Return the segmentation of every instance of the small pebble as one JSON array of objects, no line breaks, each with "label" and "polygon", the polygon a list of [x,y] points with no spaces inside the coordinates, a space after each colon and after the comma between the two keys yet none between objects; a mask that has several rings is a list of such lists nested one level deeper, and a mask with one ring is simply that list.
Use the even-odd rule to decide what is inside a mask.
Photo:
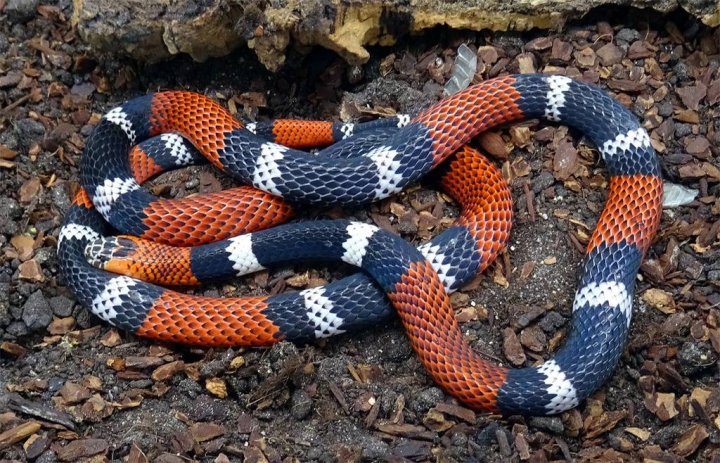
[{"label": "small pebble", "polygon": [[298,389],[292,394],[291,401],[291,413],[294,418],[298,420],[302,420],[308,416],[312,410],[313,401],[311,397],[302,389]]},{"label": "small pebble", "polygon": [[29,330],[36,331],[46,327],[52,322],[52,310],[47,300],[41,290],[37,290],[30,296],[23,306],[22,319]]},{"label": "small pebble", "polygon": [[558,434],[562,433],[564,430],[564,426],[561,419],[555,416],[551,416],[545,417],[540,416],[538,417],[531,417],[529,420],[529,424],[538,428],[544,429],[551,432]]},{"label": "small pebble", "polygon": [[700,372],[706,368],[713,366],[718,359],[718,355],[709,343],[703,342],[684,342],[678,353],[678,361],[680,372],[684,375],[690,376]]},{"label": "small pebble", "polygon": [[9,0],[5,6],[4,13],[7,14],[8,19],[12,22],[22,23],[30,20],[35,16],[37,8],[39,4],[39,0]]}]

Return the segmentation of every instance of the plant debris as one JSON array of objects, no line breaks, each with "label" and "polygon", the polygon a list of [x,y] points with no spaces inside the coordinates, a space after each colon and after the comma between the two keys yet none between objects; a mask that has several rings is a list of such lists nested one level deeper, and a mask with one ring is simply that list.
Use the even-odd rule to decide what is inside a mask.
[{"label": "plant debris", "polygon": [[[636,15],[631,9],[604,10],[557,32],[498,33],[437,30],[373,52],[367,64],[351,66],[327,50],[294,50],[282,71],[271,75],[248,50],[198,64],[183,56],[151,67],[93,52],[75,36],[70,0],[0,2],[0,371],[0,460],[22,461],[226,462],[363,461],[720,461],[720,158],[720,31],[708,29],[680,11],[666,18]],[[474,63],[470,83],[518,71],[559,73],[599,85],[639,117],[660,157],[671,200],[638,277],[631,330],[622,358],[607,384],[573,410],[554,417],[501,417],[470,411],[434,385],[415,356],[398,321],[393,319],[367,330],[301,346],[284,343],[258,349],[215,349],[157,344],[114,329],[78,305],[59,276],[56,250],[59,228],[79,179],[78,167],[84,143],[103,113],[129,98],[161,89],[187,89],[207,94],[245,119],[294,118],[344,120],[414,112],[438,100],[453,76],[453,65],[463,60]],[[578,132],[556,124],[532,120],[484,133],[475,142],[493,158],[509,182],[514,197],[514,226],[508,248],[489,269],[451,297],[466,339],[485,358],[514,367],[535,365],[551,357],[566,337],[582,257],[607,195],[607,175],[597,151]],[[450,226],[459,214],[456,205],[429,180],[362,210],[299,210],[300,218],[343,217],[377,224],[418,245]],[[191,290],[209,296],[260,295],[319,286],[353,271],[345,266],[295,265]],[[233,187],[233,180],[204,165],[163,174],[148,187],[168,198]]]}]

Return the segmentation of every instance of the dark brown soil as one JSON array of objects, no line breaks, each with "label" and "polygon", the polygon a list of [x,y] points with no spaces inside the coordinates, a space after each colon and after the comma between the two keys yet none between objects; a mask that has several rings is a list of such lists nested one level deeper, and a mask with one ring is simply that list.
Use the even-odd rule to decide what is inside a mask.
[{"label": "dark brown soil", "polygon": [[[720,35],[681,16],[646,23],[637,12],[621,12],[573,25],[562,31],[521,34],[462,33],[437,30],[390,48],[374,48],[369,64],[351,68],[323,49],[292,56],[279,74],[266,73],[248,50],[198,65],[183,57],[151,67],[94,54],[77,40],[69,23],[70,1],[0,3],[0,459],[23,461],[293,462],[298,461],[720,461],[720,187],[720,117]],[[413,354],[397,320],[305,347],[283,343],[268,349],[210,350],[158,345],[112,329],[76,304],[58,274],[55,246],[85,139],[100,115],[128,98],[160,89],[189,89],[204,93],[237,110],[239,118],[291,117],[320,119],[414,110],[438,100],[461,42],[479,52],[477,80],[520,71],[561,71],[607,88],[643,121],[661,158],[666,179],[700,192],[689,205],[668,209],[639,278],[632,330],[623,358],[610,382],[575,410],[550,418],[486,416],[460,407],[432,383]],[[501,131],[479,139],[510,179],[516,206],[511,246],[496,265],[453,298],[467,338],[478,351],[507,364],[528,365],[551,356],[563,339],[584,247],[605,198],[604,171],[595,148],[562,127],[533,121]],[[391,228],[416,244],[450,224],[457,211],[449,200],[423,185],[364,210],[341,213]],[[347,268],[317,269],[302,266],[271,271],[202,290],[213,295],[256,294],[314,286],[343,275]],[[205,166],[166,174],[152,184],[170,197],[214,190],[232,183]],[[421,222],[418,205],[435,204],[441,215]],[[16,5],[32,3],[25,15]],[[341,211],[305,212],[338,216]]]}]

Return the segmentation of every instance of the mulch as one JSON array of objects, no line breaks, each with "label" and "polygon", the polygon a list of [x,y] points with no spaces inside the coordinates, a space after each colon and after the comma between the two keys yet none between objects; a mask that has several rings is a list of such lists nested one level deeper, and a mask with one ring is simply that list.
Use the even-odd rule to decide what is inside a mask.
[{"label": "mulch", "polygon": [[[334,461],[644,461],[649,462],[720,461],[720,30],[709,30],[680,15],[650,23],[588,22],[570,25],[560,32],[506,33],[435,31],[388,48],[375,48],[367,65],[350,67],[328,51],[314,50],[307,56],[293,54],[280,74],[267,74],[248,49],[200,65],[182,57],[150,67],[117,57],[96,56],[81,43],[69,22],[70,0],[48,1],[27,11],[12,11],[0,0],[0,392],[0,457],[1,461],[254,462]],[[638,277],[632,332],[612,380],[579,407],[556,417],[498,417],[477,413],[462,406],[433,385],[410,350],[398,321],[306,346],[282,343],[267,349],[203,349],[155,344],[113,329],[78,306],[62,282],[55,253],[59,228],[78,179],[78,165],[84,142],[103,113],[132,96],[163,88],[185,88],[209,94],[245,120],[281,117],[358,119],[416,110],[439,99],[462,43],[478,56],[475,82],[505,73],[554,72],[600,85],[641,119],[662,162],[664,179],[694,190],[695,197],[685,205],[665,209],[660,230]],[[482,134],[475,142],[498,163],[514,191],[515,221],[510,247],[489,270],[451,297],[469,343],[488,357],[515,366],[530,365],[552,356],[564,339],[582,254],[606,197],[607,181],[597,150],[573,130],[535,120]],[[425,182],[363,210],[304,211],[305,216],[349,217],[372,222],[418,244],[451,225],[458,212],[450,199]],[[208,295],[269,294],[318,286],[348,273],[349,268],[296,266],[271,270],[197,290]],[[233,182],[207,167],[195,167],[162,175],[149,186],[154,193],[172,197],[224,189]]]}]

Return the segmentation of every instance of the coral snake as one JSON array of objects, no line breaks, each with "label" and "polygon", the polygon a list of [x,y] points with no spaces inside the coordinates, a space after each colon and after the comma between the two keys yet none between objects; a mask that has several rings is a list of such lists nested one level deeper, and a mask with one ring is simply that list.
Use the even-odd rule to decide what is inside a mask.
[{"label": "coral snake", "polygon": [[[85,308],[118,328],[157,340],[209,346],[263,346],[283,340],[306,341],[371,325],[395,311],[399,315],[415,352],[432,378],[452,396],[476,409],[507,414],[554,414],[574,407],[608,380],[622,352],[630,327],[635,281],[641,261],[658,226],[661,213],[662,187],[659,164],[646,132],[628,110],[595,86],[562,76],[531,74],[492,78],[442,100],[412,118],[405,115],[359,124],[285,120],[244,126],[212,100],[191,92],[161,92],[136,98],[106,113],[87,141],[81,164],[81,185],[59,234],[58,256],[66,284]],[[610,176],[607,201],[587,247],[567,337],[552,359],[536,366],[514,369],[494,364],[475,352],[464,339],[447,296],[485,268],[508,240],[512,208],[508,190],[497,170],[466,144],[480,132],[505,123],[536,118],[562,122],[579,130],[597,146]],[[266,229],[289,218],[297,205],[361,205],[390,196],[441,164],[442,186],[464,209],[456,224],[417,249],[393,234],[366,223],[338,220],[297,221]],[[346,262],[365,271],[325,286],[272,296],[217,298],[183,294],[127,275],[138,275],[161,284],[192,284],[224,276],[248,273],[271,265],[309,260]],[[199,152],[220,169],[249,186],[178,200],[158,199],[139,185],[158,172],[198,162]],[[313,154],[300,150],[316,145],[329,145]],[[137,238],[107,236],[112,229]]]}]

